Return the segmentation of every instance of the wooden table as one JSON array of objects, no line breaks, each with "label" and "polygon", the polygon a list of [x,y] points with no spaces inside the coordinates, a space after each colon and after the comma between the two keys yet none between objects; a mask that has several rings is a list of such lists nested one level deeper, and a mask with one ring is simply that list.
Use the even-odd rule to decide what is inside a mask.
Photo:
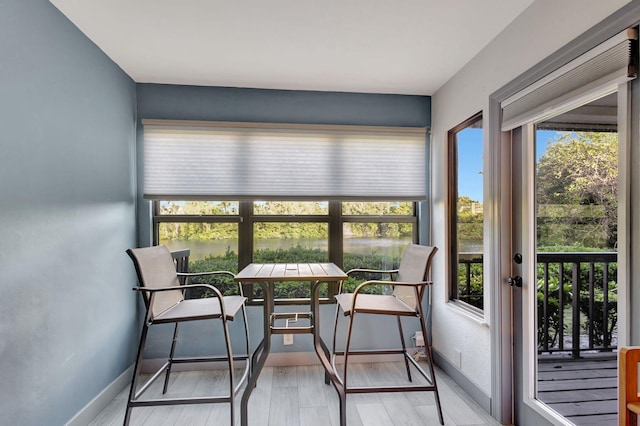
[{"label": "wooden table", "polygon": [[[320,335],[319,304],[319,291],[322,283],[345,281],[347,275],[333,263],[264,264],[257,264],[251,263],[236,275],[236,281],[243,283],[258,283],[263,290],[264,300],[263,314],[264,318],[264,337],[254,352],[251,359],[252,365],[251,373],[241,401],[241,426],[248,426],[247,406],[249,398],[256,385],[258,378],[270,351],[271,336],[275,334],[295,334],[308,333],[313,335],[314,348],[325,370],[326,381],[333,384],[340,398],[340,420],[342,426],[346,426],[346,418],[345,393],[331,365],[329,350]],[[311,289],[310,312],[294,313],[275,313],[274,296],[274,283],[286,281],[306,281],[311,282]],[[275,327],[275,320],[294,318],[309,318],[309,326],[301,327]]]}]

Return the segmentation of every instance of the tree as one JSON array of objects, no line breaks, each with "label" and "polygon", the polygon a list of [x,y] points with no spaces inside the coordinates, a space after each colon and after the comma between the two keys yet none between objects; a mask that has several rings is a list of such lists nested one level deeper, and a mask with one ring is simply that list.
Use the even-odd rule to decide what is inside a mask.
[{"label": "tree", "polygon": [[464,245],[482,245],[483,239],[483,215],[482,204],[473,200],[467,196],[459,196],[457,204],[458,211],[457,215],[458,237],[459,244]]},{"label": "tree", "polygon": [[548,145],[537,166],[538,229],[541,245],[576,245],[615,249],[617,238],[617,185],[618,175],[617,154],[618,142],[616,133],[602,132],[564,132]]}]

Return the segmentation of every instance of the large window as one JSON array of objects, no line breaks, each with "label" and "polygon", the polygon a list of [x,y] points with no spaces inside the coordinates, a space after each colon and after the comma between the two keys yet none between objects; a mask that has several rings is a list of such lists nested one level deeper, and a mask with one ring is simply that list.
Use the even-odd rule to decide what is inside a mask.
[{"label": "large window", "polygon": [[[166,244],[171,249],[191,248],[191,269],[195,271],[225,269],[234,272],[252,262],[333,262],[345,269],[364,266],[391,269],[397,267],[402,250],[408,242],[417,241],[417,220],[414,203],[427,199],[426,129],[371,126],[339,126],[266,123],[200,122],[144,120],[144,197],[154,201],[154,243]],[[309,296],[309,286],[282,283],[276,289],[276,297],[291,302]],[[324,291],[327,297],[337,290],[333,285]],[[250,299],[262,297],[256,290],[247,295]]]},{"label": "large window", "polygon": [[[398,267],[402,251],[407,243],[417,241],[417,218],[415,212],[415,203],[406,201],[388,202],[290,201],[179,201],[156,200],[154,204],[154,244],[166,244],[172,250],[190,248],[190,271],[225,270],[236,272],[250,262],[268,263],[279,262],[334,262],[346,270],[362,266],[393,270]],[[279,303],[294,303],[310,296],[309,283],[282,283],[276,285],[276,298]],[[258,285],[246,294],[252,301],[262,298]],[[326,301],[338,290],[333,284],[322,290]],[[228,282],[209,281],[223,290],[232,289]],[[350,279],[344,286],[353,287],[358,282]]]},{"label": "large window", "polygon": [[482,310],[484,293],[483,252],[483,142],[482,115],[478,114],[457,126],[449,132],[448,150],[449,172],[449,211],[450,271],[451,282],[450,299],[458,301],[475,310]]}]

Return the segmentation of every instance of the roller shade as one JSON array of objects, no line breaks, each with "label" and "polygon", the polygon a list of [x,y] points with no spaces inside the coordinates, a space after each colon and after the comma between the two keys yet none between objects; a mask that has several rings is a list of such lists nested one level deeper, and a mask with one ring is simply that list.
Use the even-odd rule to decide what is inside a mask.
[{"label": "roller shade", "polygon": [[420,128],[285,125],[279,124],[181,122],[144,120],[144,197],[150,199],[279,199],[326,199],[399,200],[417,201],[426,199],[426,129]]},{"label": "roller shade", "polygon": [[501,102],[502,114],[502,130],[507,131],[521,126],[526,123],[541,121],[570,110],[579,104],[589,102],[609,93],[613,93],[619,84],[636,77],[637,37],[637,30],[629,29],[613,37],[531,85]]}]

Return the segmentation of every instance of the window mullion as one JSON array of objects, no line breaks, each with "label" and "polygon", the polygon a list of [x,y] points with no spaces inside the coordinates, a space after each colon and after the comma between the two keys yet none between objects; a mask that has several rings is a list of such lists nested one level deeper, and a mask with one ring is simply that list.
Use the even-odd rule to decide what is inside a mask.
[{"label": "window mullion", "polygon": [[238,232],[238,243],[239,251],[238,255],[239,271],[253,261],[253,240],[254,242],[253,229],[254,218],[253,215],[253,201],[240,201],[239,206],[240,220]]}]

